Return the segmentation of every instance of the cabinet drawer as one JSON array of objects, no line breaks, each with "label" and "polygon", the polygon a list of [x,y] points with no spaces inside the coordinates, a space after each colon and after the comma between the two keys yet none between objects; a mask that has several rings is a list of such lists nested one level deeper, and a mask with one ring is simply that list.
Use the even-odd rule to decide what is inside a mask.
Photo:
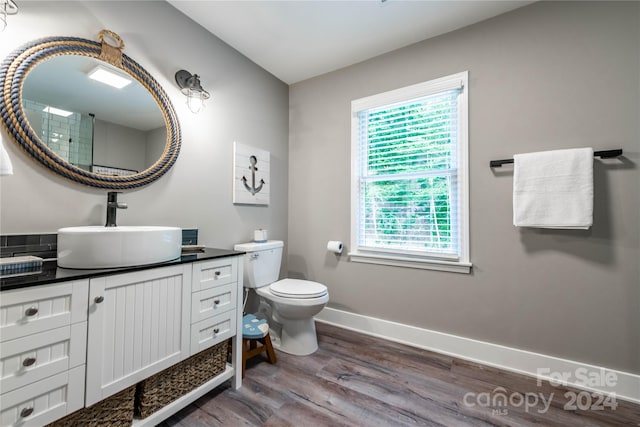
[{"label": "cabinet drawer", "polygon": [[2,407],[0,417],[0,426],[5,427],[11,426],[20,427],[38,427],[49,423],[83,407],[84,395],[84,384],[85,366],[83,365],[53,376],[7,393],[2,394]]},{"label": "cabinet drawer", "polygon": [[32,288],[3,291],[1,295],[0,316],[0,341],[12,340],[32,334],[69,325],[73,323],[83,322],[87,320],[88,281],[84,280],[60,284],[39,286]]},{"label": "cabinet drawer", "polygon": [[36,334],[14,340],[4,342],[0,348],[0,389],[4,393],[27,385],[31,383],[80,365],[85,364],[87,329],[87,322],[76,324]]},{"label": "cabinet drawer", "polygon": [[208,318],[236,308],[236,300],[237,296],[235,284],[230,284],[213,288],[198,292],[192,293],[192,302],[191,306],[192,310],[191,322],[195,323]]},{"label": "cabinet drawer", "polygon": [[237,257],[225,257],[227,258],[218,259],[210,261],[206,261],[193,264],[193,284],[192,291],[198,291],[228,284],[233,282],[237,282]]},{"label": "cabinet drawer", "polygon": [[191,327],[191,355],[195,354],[236,334],[236,311],[232,310],[194,324]]}]

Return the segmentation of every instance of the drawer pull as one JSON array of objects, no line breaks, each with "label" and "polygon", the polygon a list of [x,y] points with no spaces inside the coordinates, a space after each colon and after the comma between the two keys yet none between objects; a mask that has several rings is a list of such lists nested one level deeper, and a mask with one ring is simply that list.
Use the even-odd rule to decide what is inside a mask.
[{"label": "drawer pull", "polygon": [[24,418],[25,417],[27,417],[33,413],[34,409],[35,408],[32,407],[28,408],[23,408],[20,413],[20,416]]},{"label": "drawer pull", "polygon": [[214,276],[215,274],[215,278],[219,278],[219,277],[221,274],[221,272],[219,271],[215,271]]},{"label": "drawer pull", "polygon": [[99,304],[103,302],[104,301],[104,297],[102,296],[96,296],[94,300],[96,304]]},{"label": "drawer pull", "polygon": [[31,357],[27,357],[29,358],[24,359],[22,363],[22,364],[24,367],[28,367],[32,365],[36,362],[36,358]]},{"label": "drawer pull", "polygon": [[38,312],[38,308],[36,307],[30,307],[25,311],[25,315],[28,316],[33,316],[37,314]]},{"label": "drawer pull", "polygon": [[217,300],[214,300],[214,305],[218,305],[220,304],[220,300],[219,299],[215,299]]},{"label": "drawer pull", "polygon": [[218,329],[220,328],[216,328],[213,330],[214,334],[218,334],[220,330]]}]

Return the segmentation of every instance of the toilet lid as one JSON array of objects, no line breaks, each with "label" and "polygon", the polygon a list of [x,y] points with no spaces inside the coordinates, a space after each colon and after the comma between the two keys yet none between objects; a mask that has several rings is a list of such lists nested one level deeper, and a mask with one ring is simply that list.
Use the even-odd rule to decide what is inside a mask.
[{"label": "toilet lid", "polygon": [[270,289],[273,295],[288,298],[315,298],[323,296],[327,294],[327,290],[326,286],[316,282],[294,279],[285,279],[276,282],[270,285]]}]

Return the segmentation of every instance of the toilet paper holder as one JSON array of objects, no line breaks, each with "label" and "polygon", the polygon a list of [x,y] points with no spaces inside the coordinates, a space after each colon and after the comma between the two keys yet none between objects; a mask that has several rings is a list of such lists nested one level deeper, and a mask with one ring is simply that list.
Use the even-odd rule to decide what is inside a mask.
[{"label": "toilet paper holder", "polygon": [[329,241],[327,245],[327,250],[334,253],[338,255],[342,253],[343,247],[343,243],[340,241]]}]

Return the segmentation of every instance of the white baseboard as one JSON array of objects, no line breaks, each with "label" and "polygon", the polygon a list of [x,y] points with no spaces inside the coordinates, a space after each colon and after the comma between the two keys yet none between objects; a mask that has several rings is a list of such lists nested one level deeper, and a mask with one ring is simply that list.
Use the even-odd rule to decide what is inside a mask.
[{"label": "white baseboard", "polygon": [[[640,375],[619,371],[523,350],[425,329],[326,307],[314,318],[317,321],[377,337],[440,353],[545,380],[550,380],[580,389],[596,392],[635,403],[640,403]],[[563,374],[565,381],[559,380]]]}]

